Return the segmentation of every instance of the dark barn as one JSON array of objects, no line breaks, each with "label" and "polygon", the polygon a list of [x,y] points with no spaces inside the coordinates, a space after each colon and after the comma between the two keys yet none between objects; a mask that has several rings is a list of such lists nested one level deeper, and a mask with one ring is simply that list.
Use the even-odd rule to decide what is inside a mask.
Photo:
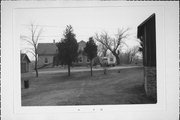
[{"label": "dark barn", "polygon": [[152,98],[156,101],[157,99],[156,78],[156,31],[155,14],[153,14],[149,17],[143,22],[139,25],[137,29],[138,29],[137,36],[141,41],[141,45],[143,47],[139,50],[143,52],[143,61],[144,69],[145,85],[144,83],[146,93],[147,95],[148,96]]}]

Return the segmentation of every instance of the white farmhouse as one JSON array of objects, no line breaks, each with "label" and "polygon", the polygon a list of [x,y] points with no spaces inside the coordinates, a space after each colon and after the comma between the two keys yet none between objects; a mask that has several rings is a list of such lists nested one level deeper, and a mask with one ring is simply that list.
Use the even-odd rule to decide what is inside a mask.
[{"label": "white farmhouse", "polygon": [[39,43],[37,48],[38,58],[38,67],[40,67],[51,66],[51,68],[54,64],[56,56],[58,52],[58,49],[55,42],[51,43]]}]

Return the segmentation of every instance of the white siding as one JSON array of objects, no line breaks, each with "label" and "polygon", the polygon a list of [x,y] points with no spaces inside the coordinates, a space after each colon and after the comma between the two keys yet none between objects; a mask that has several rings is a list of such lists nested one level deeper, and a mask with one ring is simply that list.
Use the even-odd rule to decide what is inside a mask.
[{"label": "white siding", "polygon": [[[47,64],[53,64],[53,56],[38,56],[38,66],[40,67]],[[45,59],[47,59],[47,63],[46,64]]]}]

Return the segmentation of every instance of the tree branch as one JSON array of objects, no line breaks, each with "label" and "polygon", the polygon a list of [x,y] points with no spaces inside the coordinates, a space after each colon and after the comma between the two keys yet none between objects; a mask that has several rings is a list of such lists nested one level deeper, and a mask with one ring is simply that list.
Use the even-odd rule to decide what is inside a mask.
[{"label": "tree branch", "polygon": [[[111,43],[110,38],[107,33],[108,32],[106,32],[102,33],[101,35],[99,35],[96,33],[95,35],[95,39],[102,44],[108,49],[111,51],[113,51],[111,47],[112,41]],[[99,36],[100,36],[100,37],[99,38]]]},{"label": "tree branch", "polygon": [[129,29],[128,27],[126,30],[120,29],[118,29],[118,33],[116,34],[117,44],[115,46],[115,52],[117,50],[119,46],[122,42],[123,39],[128,37],[130,35],[125,33],[130,30]]}]

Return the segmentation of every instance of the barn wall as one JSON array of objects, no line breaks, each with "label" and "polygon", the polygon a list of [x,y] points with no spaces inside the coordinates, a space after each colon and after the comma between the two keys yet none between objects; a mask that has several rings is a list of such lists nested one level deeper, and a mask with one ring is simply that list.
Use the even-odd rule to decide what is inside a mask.
[{"label": "barn wall", "polygon": [[144,50],[145,54],[144,52],[145,57],[144,55],[145,63],[144,67],[145,79],[145,88],[147,96],[148,96],[154,99],[155,101],[157,97],[156,93],[157,95],[156,80],[156,39],[155,22],[155,15],[153,16],[149,19],[145,25],[144,38]]},{"label": "barn wall", "polygon": [[145,34],[144,38],[145,36],[144,40],[145,54],[145,59],[146,63],[145,61],[145,66],[156,66],[156,39],[155,35],[156,37],[155,24],[155,17],[152,17],[152,18],[148,20],[148,21],[145,25]]}]

